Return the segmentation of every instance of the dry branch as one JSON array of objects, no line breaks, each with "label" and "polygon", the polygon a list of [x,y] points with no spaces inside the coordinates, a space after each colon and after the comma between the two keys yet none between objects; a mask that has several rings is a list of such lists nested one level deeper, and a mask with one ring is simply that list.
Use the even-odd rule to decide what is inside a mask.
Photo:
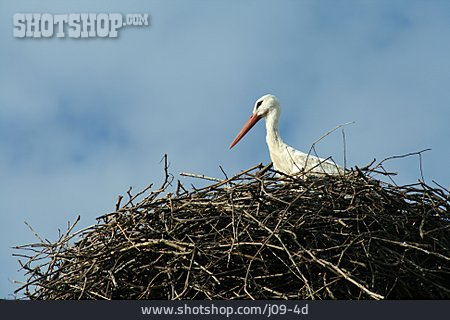
[{"label": "dry branch", "polygon": [[420,181],[415,185],[399,186],[375,180],[373,176],[382,174],[381,165],[358,168],[341,176],[326,176],[303,179],[286,176],[276,176],[270,168],[258,165],[233,176],[220,181],[201,175],[186,174],[192,177],[217,181],[211,185],[189,192],[179,181],[176,196],[166,192],[173,178],[169,173],[166,157],[164,185],[153,192],[149,187],[133,196],[128,190],[129,201],[120,208],[121,196],[117,202],[117,211],[100,216],[96,225],[73,233],[75,222],[54,244],[47,241],[16,247],[21,266],[28,279],[16,290],[31,299],[393,299],[425,298],[450,299],[450,214],[450,198],[447,190],[432,187]]}]

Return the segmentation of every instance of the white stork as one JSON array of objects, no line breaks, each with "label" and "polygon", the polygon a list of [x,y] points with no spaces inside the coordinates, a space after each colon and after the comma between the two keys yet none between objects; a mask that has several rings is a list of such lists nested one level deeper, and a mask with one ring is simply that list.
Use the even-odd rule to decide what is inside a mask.
[{"label": "white stork", "polygon": [[304,153],[293,148],[284,143],[280,135],[278,127],[278,123],[281,111],[280,104],[277,98],[273,95],[267,94],[258,99],[255,103],[253,113],[231,144],[230,149],[239,142],[250,129],[262,118],[266,118],[266,140],[275,171],[276,170],[286,174],[291,175],[302,172],[313,174],[330,174],[334,175],[345,172],[344,170],[331,161],[326,160],[309,154]]}]

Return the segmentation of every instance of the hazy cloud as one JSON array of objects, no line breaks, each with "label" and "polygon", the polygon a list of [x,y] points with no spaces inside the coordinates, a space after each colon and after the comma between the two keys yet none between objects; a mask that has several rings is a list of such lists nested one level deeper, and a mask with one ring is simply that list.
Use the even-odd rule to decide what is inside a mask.
[{"label": "hazy cloud", "polygon": [[[79,2],[40,1],[0,2],[1,71],[0,76],[0,191],[2,202],[0,217],[0,260],[1,264],[0,297],[6,297],[16,287],[9,281],[19,277],[10,246],[32,241],[33,237],[22,222],[27,220],[44,237],[55,240],[58,228],[63,229],[68,221],[82,214],[81,227],[95,223],[95,217],[112,209],[118,194],[123,194],[130,185],[137,189],[162,180],[162,166],[159,162],[165,153],[169,155],[172,173],[187,171],[221,177],[220,164],[230,175],[269,158],[264,136],[264,126],[260,124],[232,151],[227,150],[229,144],[250,114],[254,101],[263,94],[276,93],[282,104],[281,131],[286,142],[307,152],[312,142],[336,125],[351,121],[357,122],[345,128],[348,165],[365,165],[372,160],[432,147],[432,151],[424,154],[424,177],[438,181],[445,186],[450,186],[450,171],[441,169],[450,157],[448,145],[450,109],[450,41],[450,3],[439,1],[319,1],[216,1],[211,3],[203,1],[141,1]],[[65,13],[92,12],[149,13],[151,26],[122,28],[117,39],[19,39],[12,36],[12,15],[17,12]],[[419,178],[418,159],[412,158],[391,163],[390,168],[400,171],[399,182],[414,182]],[[343,150],[341,133],[337,132],[317,147],[321,156],[330,156],[342,164]]]}]

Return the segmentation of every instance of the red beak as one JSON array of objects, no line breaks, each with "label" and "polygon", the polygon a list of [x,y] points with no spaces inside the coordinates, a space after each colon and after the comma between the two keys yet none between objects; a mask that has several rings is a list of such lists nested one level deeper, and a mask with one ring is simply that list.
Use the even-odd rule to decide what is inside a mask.
[{"label": "red beak", "polygon": [[241,130],[230,145],[229,149],[230,149],[240,141],[245,135],[261,118],[261,117],[256,114],[252,114],[250,118],[248,120],[244,125]]}]

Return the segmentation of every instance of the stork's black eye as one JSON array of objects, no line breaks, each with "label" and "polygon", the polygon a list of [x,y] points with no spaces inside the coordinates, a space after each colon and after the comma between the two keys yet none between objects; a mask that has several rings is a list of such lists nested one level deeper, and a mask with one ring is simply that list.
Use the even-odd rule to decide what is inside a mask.
[{"label": "stork's black eye", "polygon": [[261,105],[263,101],[261,100],[257,102],[256,107],[257,108]]}]

